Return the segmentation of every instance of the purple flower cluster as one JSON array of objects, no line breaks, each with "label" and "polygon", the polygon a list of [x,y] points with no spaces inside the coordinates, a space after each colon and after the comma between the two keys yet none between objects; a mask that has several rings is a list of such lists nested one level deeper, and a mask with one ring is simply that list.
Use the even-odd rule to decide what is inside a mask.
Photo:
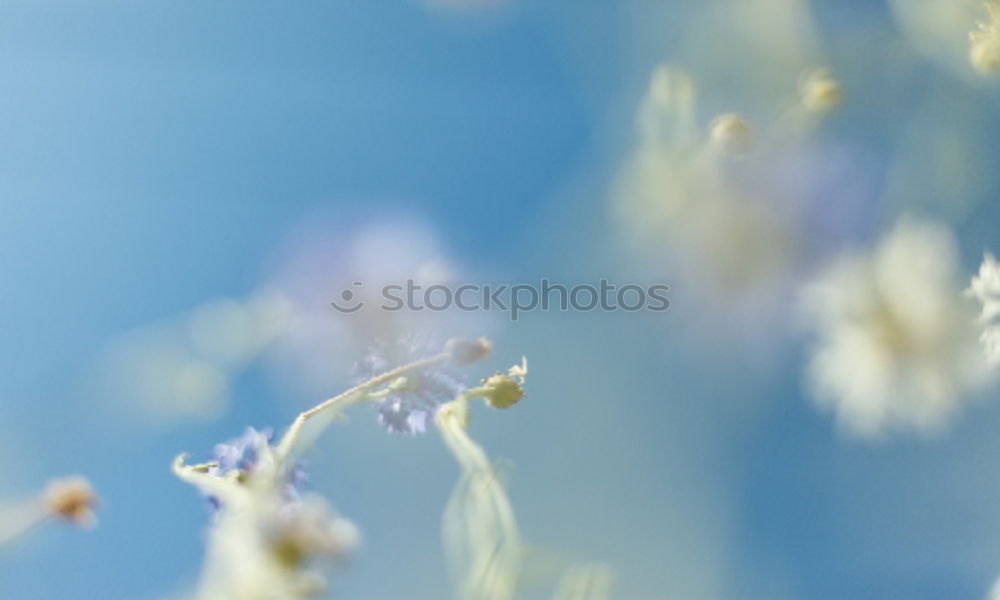
[{"label": "purple flower cluster", "polygon": [[259,431],[248,426],[243,435],[223,443],[215,444],[213,460],[217,465],[209,470],[209,474],[223,477],[234,471],[238,471],[241,477],[250,474],[255,470],[260,458],[260,449],[272,442],[273,438],[273,432],[269,427]]},{"label": "purple flower cluster", "polygon": [[[272,429],[266,428],[259,431],[252,427],[248,427],[243,435],[215,446],[213,456],[213,466],[208,469],[208,475],[224,478],[235,473],[237,480],[244,480],[255,472],[260,460],[261,449],[272,444],[274,436]],[[287,480],[283,492],[284,500],[293,503],[300,499],[299,491],[307,481],[307,475],[301,463],[296,461],[291,467],[286,475]],[[213,495],[206,495],[210,505],[216,512],[221,506],[221,500]]]},{"label": "purple flower cluster", "polygon": [[[415,435],[425,432],[438,407],[443,403],[452,400],[465,389],[457,371],[452,365],[445,363],[406,374],[407,383],[379,400],[376,405],[379,422],[391,432]],[[359,382],[364,381],[392,369],[437,354],[432,344],[421,338],[405,338],[391,344],[379,344],[355,366],[355,373]]]}]

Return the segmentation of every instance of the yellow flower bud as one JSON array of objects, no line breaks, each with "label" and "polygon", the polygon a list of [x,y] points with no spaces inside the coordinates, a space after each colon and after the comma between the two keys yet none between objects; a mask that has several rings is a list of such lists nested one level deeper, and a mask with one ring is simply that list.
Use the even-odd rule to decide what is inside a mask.
[{"label": "yellow flower bud", "polygon": [[735,113],[726,113],[715,118],[710,125],[710,135],[712,143],[717,149],[726,154],[733,155],[743,154],[751,148],[753,139],[753,130],[749,123]]},{"label": "yellow flower bud", "polygon": [[825,69],[819,69],[808,75],[802,82],[800,89],[801,104],[809,111],[820,113],[825,113],[835,108],[842,102],[842,91],[839,82]]},{"label": "yellow flower bud", "polygon": [[485,402],[492,407],[502,409],[507,408],[517,403],[525,394],[519,383],[508,375],[502,373],[498,373],[483,380],[483,384],[488,390],[484,395]]},{"label": "yellow flower bud", "polygon": [[486,391],[483,396],[486,403],[492,407],[502,409],[508,408],[516,403],[526,395],[522,387],[527,373],[527,364],[526,359],[522,357],[522,363],[511,367],[507,374],[497,373],[483,380],[483,387]]}]

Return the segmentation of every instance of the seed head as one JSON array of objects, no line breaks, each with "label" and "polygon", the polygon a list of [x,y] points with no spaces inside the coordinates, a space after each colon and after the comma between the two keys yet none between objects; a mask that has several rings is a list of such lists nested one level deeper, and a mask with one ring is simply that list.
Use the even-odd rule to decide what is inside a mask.
[{"label": "seed head", "polygon": [[47,510],[51,515],[64,519],[82,527],[91,527],[97,522],[93,510],[97,503],[97,497],[88,480],[81,476],[76,475],[54,480],[49,483],[43,494],[43,501]]}]

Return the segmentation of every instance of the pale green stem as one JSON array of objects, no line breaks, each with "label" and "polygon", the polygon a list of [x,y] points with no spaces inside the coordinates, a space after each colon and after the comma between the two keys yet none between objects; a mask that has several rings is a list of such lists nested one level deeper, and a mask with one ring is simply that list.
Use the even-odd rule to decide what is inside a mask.
[{"label": "pale green stem", "polygon": [[29,501],[16,506],[0,508],[0,547],[7,545],[47,520],[49,515],[42,504],[36,501]]},{"label": "pale green stem", "polygon": [[447,353],[442,353],[401,366],[386,372],[355,386],[344,392],[300,414],[291,425],[276,448],[275,457],[279,464],[285,462],[291,454],[300,437],[303,426],[310,420],[324,413],[331,412],[335,413],[351,405],[367,399],[363,394],[381,385],[391,382],[408,373],[447,361],[451,356]]},{"label": "pale green stem", "polygon": [[[473,503],[462,511],[464,523],[458,525],[466,530],[472,554],[470,568],[463,578],[463,597],[478,600],[507,600],[512,597],[517,580],[516,563],[520,548],[519,534],[512,506],[485,451],[469,437],[466,429],[469,398],[482,395],[486,388],[475,388],[459,396],[456,400],[441,407],[438,412],[437,421],[443,440],[461,467],[470,496],[460,501]],[[468,521],[470,509],[477,514],[473,521]]]}]

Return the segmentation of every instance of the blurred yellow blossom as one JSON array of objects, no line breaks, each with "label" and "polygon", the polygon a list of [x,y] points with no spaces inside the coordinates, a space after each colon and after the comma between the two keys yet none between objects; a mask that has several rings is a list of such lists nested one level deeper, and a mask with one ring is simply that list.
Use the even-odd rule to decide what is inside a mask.
[{"label": "blurred yellow blossom", "polygon": [[0,504],[0,548],[48,520],[57,519],[69,522],[83,529],[92,529],[96,524],[96,516],[94,511],[98,503],[97,495],[87,478],[77,475],[52,479],[40,494],[28,500],[6,504]]},{"label": "blurred yellow blossom", "polygon": [[970,42],[969,58],[974,68],[982,74],[993,74],[1000,70],[1000,3],[992,1],[986,3],[985,8],[988,17],[986,21],[979,22],[977,30],[971,32],[969,36]]}]

